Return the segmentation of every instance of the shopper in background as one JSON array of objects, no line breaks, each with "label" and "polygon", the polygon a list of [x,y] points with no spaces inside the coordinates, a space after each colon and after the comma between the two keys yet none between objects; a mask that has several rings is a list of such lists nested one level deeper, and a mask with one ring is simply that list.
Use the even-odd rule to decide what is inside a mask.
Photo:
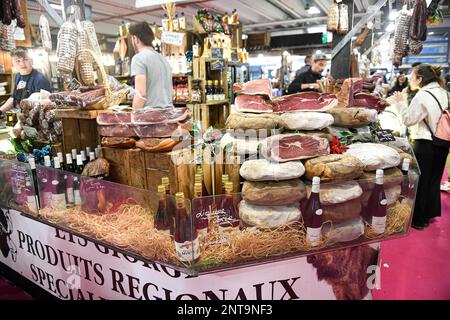
[{"label": "shopper in background", "polygon": [[408,79],[403,71],[399,73],[399,74],[394,82],[394,84],[390,91],[389,90],[388,96],[390,96],[394,94],[396,92],[400,92],[407,88],[408,86]]},{"label": "shopper in background", "polygon": [[15,77],[15,82],[13,94],[0,108],[0,118],[2,118],[5,112],[9,111],[14,108],[18,108],[21,101],[30,97],[31,94],[38,92],[42,89],[51,92],[51,86],[49,82],[42,73],[33,68],[33,60],[26,49],[19,48],[11,53],[12,61],[14,70],[18,71]]},{"label": "shopper in background", "polygon": [[304,60],[305,64],[301,69],[297,70],[296,75],[294,76],[298,77],[301,73],[303,73],[307,71],[311,68],[312,57],[311,55],[307,55]]},{"label": "shopper in background", "polygon": [[326,67],[327,63],[327,59],[325,54],[317,54],[312,57],[312,66],[302,73],[300,73],[288,87],[288,94],[292,94],[305,91],[319,91],[320,87],[317,81],[322,79],[322,74]]},{"label": "shopper in background", "polygon": [[133,109],[150,108],[161,108],[173,106],[172,99],[172,92],[173,88],[172,79],[172,74],[170,66],[166,59],[152,48],[153,39],[153,33],[147,22],[138,22],[130,25],[129,30],[133,46],[137,54],[133,57],[131,65],[131,75],[135,77],[135,84],[136,94],[133,100]]},{"label": "shopper in background", "polygon": [[436,146],[432,142],[432,136],[436,130],[437,125],[442,113],[441,109],[449,107],[449,100],[447,90],[443,89],[443,82],[440,77],[441,73],[440,68],[427,64],[421,64],[414,68],[411,78],[411,85],[421,87],[408,107],[404,100],[402,93],[396,92],[394,96],[397,103],[396,105],[406,126],[411,127],[412,137],[414,140],[414,150],[421,173],[417,192],[417,196],[412,224],[415,229],[422,230],[429,225],[430,219],[441,216],[440,184],[449,150],[449,149]]},{"label": "shopper in background", "polygon": [[450,91],[450,74],[447,74],[445,77],[445,79],[447,91]]}]

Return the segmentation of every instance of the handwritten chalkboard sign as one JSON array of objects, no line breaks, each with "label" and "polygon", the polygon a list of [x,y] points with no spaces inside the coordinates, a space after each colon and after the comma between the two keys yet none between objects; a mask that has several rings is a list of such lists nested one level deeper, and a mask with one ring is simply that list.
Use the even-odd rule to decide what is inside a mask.
[{"label": "handwritten chalkboard sign", "polygon": [[223,70],[225,66],[225,61],[226,60],[222,59],[211,60],[210,70],[214,71],[217,70]]},{"label": "handwritten chalkboard sign", "polygon": [[379,129],[375,131],[375,134],[379,142],[391,142],[395,141],[395,137],[393,135],[391,130],[381,130]]}]

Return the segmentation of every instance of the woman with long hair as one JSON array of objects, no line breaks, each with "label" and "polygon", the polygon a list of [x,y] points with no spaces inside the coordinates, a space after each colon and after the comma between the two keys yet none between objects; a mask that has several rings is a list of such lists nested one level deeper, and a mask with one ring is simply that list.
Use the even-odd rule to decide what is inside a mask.
[{"label": "woman with long hair", "polygon": [[432,138],[436,130],[437,125],[442,113],[441,109],[447,109],[449,105],[448,91],[443,88],[443,81],[440,68],[427,64],[421,64],[414,68],[411,78],[411,84],[418,86],[420,89],[412,100],[408,108],[404,100],[402,95],[399,91],[394,94],[396,105],[406,126],[411,128],[411,135],[414,140],[414,150],[421,173],[418,189],[412,225],[415,229],[422,230],[429,225],[431,219],[441,216],[440,182],[443,174],[447,157],[450,149],[437,146],[433,144]]}]

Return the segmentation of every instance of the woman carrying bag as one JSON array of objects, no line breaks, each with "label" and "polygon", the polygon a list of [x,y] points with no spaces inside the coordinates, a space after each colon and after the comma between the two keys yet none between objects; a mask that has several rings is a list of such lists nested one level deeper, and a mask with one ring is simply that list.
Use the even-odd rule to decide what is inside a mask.
[{"label": "woman carrying bag", "polygon": [[[449,151],[450,141],[445,140],[448,136],[448,117],[449,100],[448,93],[443,87],[440,68],[427,64],[421,64],[413,69],[411,83],[421,88],[411,102],[409,108],[405,103],[402,95],[399,91],[394,94],[396,105],[406,126],[411,128],[411,135],[414,140],[414,150],[421,173],[418,189],[412,225],[415,229],[422,230],[429,225],[430,220],[441,215],[440,183]],[[444,132],[444,136],[437,134]]]}]

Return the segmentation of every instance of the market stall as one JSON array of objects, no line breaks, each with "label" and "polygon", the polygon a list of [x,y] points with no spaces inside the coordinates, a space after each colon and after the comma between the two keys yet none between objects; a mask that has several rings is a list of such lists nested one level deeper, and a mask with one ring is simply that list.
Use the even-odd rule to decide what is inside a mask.
[{"label": "market stall", "polygon": [[[243,26],[238,13],[219,15],[207,9],[197,9],[192,17],[192,31],[187,28],[188,16],[176,12],[176,6],[165,4],[161,27],[152,24],[155,40],[153,46],[169,61],[173,75],[173,107],[132,110],[130,100],[136,93],[131,85],[130,64],[134,54],[126,23],[121,24],[116,49],[116,79],[107,73],[94,24],[83,19],[77,9],[62,22],[57,36],[56,67],[64,88],[50,93],[42,91],[22,101],[13,133],[15,141],[33,140],[33,144],[0,158],[0,265],[14,271],[60,299],[143,299],[147,300],[218,299],[371,299],[371,290],[379,286],[379,242],[408,236],[420,173],[409,139],[395,136],[380,125],[380,117],[389,105],[380,93],[380,74],[370,75],[367,59],[349,51],[352,35],[352,15],[345,1],[331,7],[327,28],[336,35],[333,41],[340,49],[332,53],[332,71],[337,79],[322,78],[317,91],[276,96],[269,78],[237,82],[236,68],[248,65],[248,54],[244,46]],[[48,25],[41,20],[42,45],[52,47]],[[352,68],[337,72],[341,62],[352,58]],[[370,31],[368,26],[357,40],[362,48]]]}]

